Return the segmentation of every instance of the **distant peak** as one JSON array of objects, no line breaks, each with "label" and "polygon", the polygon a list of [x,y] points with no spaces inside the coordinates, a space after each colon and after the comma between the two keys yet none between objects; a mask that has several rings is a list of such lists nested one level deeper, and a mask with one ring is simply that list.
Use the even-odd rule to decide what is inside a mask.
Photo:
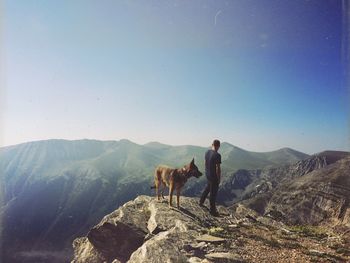
[{"label": "distant peak", "polygon": [[156,141],[151,141],[153,142],[149,142],[143,145],[147,147],[158,148],[163,148],[170,147],[169,145],[161,143]]},{"label": "distant peak", "polygon": [[220,147],[223,149],[224,148],[231,148],[236,150],[245,151],[244,149],[237,146],[231,144],[227,142],[222,142]]},{"label": "distant peak", "polygon": [[327,151],[320,152],[313,155],[315,157],[324,157],[327,159],[328,163],[333,163],[348,156],[350,156],[350,152],[343,151],[325,150]]},{"label": "distant peak", "polygon": [[230,143],[226,142],[222,142],[221,144],[221,148],[223,146],[227,146],[237,148],[241,149],[240,148]]},{"label": "distant peak", "polygon": [[281,148],[275,151],[291,152],[299,152],[291,148],[287,147],[282,147],[284,148]]},{"label": "distant peak", "polygon": [[135,143],[127,139],[120,139],[119,142],[124,143],[133,143],[133,144]]},{"label": "distant peak", "polygon": [[344,151],[328,150],[327,150],[314,154],[317,155],[345,155],[345,156],[350,154],[350,152]]}]

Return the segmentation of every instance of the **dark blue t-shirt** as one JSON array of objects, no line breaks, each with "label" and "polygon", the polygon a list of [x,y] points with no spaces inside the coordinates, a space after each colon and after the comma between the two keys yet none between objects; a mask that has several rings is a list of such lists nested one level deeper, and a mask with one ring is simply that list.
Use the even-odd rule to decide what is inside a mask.
[{"label": "dark blue t-shirt", "polygon": [[205,168],[206,175],[208,179],[216,179],[217,177],[216,170],[216,166],[217,164],[221,164],[221,155],[217,152],[211,149],[209,149],[205,154],[206,167]]}]

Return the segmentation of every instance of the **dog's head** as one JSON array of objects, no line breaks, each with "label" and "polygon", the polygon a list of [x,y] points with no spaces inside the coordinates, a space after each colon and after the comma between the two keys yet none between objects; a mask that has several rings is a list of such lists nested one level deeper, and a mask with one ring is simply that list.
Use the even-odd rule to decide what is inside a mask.
[{"label": "dog's head", "polygon": [[202,174],[198,169],[199,168],[195,165],[194,161],[194,157],[191,162],[189,164],[185,165],[183,169],[184,169],[185,172],[188,177],[194,176],[194,177],[198,178],[203,175]]}]

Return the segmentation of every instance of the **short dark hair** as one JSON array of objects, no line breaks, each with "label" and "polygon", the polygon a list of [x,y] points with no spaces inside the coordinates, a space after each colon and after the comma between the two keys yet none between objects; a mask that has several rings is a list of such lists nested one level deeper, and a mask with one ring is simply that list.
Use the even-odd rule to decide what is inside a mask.
[{"label": "short dark hair", "polygon": [[213,145],[217,147],[221,146],[220,145],[220,141],[216,139],[213,141]]}]

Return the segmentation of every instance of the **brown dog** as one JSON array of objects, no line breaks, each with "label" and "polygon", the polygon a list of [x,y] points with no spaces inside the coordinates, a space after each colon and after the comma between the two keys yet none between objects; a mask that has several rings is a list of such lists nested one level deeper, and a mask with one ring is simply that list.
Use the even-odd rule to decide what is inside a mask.
[{"label": "brown dog", "polygon": [[169,206],[172,206],[172,198],[174,189],[176,189],[177,197],[177,206],[179,209],[180,205],[179,201],[180,193],[182,188],[190,177],[193,176],[197,178],[203,175],[198,169],[198,168],[194,163],[194,157],[191,162],[180,169],[172,168],[164,165],[160,165],[156,167],[154,176],[154,180],[155,186],[150,188],[156,188],[156,192],[158,200],[160,200],[160,193],[159,191],[161,186],[163,185],[161,193],[162,197],[164,198],[163,192],[166,187],[169,187]]}]

